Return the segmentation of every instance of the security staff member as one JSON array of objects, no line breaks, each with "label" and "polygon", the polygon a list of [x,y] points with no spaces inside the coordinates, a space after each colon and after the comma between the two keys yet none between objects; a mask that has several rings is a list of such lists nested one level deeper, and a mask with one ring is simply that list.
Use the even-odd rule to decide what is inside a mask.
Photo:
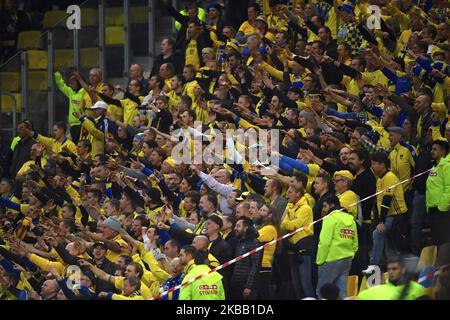
[{"label": "security staff member", "polygon": [[346,297],[347,278],[352,264],[352,260],[358,249],[358,237],[356,223],[351,214],[341,208],[339,198],[333,196],[326,199],[323,206],[323,214],[328,216],[324,219],[320,235],[316,261],[319,266],[319,274],[317,288],[317,295],[321,298],[321,287],[328,283],[332,283],[338,286],[342,297]]},{"label": "security staff member", "polygon": [[426,182],[426,203],[427,211],[430,216],[431,226],[431,233],[433,237],[433,242],[437,245],[450,242],[450,215],[449,211],[450,205],[450,167],[449,146],[448,142],[441,140],[437,140],[432,143],[431,156],[434,162],[434,165],[430,172]]},{"label": "security staff member", "polygon": [[[225,300],[225,294],[222,282],[222,276],[217,272],[213,272],[200,279],[195,281],[189,285],[185,286],[180,289],[179,300]],[[195,264],[184,278],[183,282],[187,282],[202,274],[204,274],[210,271],[208,259],[208,250],[197,250],[194,255],[194,262]]]}]

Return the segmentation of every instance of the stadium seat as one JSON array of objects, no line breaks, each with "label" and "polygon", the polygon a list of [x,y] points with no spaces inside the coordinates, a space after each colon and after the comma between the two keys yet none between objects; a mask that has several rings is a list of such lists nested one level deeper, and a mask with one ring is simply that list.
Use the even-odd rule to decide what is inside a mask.
[{"label": "stadium seat", "polygon": [[47,69],[48,63],[48,55],[47,51],[41,50],[28,50],[27,52],[28,64],[28,70],[42,70]]},{"label": "stadium seat", "polygon": [[82,29],[84,31],[79,33],[79,42],[80,48],[83,48],[98,47],[99,43],[99,39],[98,28],[96,27],[87,27]]},{"label": "stadium seat", "polygon": [[105,22],[106,26],[123,26],[124,22],[124,18],[123,9],[122,7],[110,7],[105,9]]},{"label": "stadium seat", "polygon": [[359,295],[358,294],[358,283],[359,279],[357,275],[352,275],[347,277],[347,297],[351,297]]},{"label": "stadium seat", "polygon": [[81,11],[81,26],[84,27],[94,27],[98,26],[98,13],[96,9],[92,8],[82,8]]},{"label": "stadium seat", "polygon": [[359,292],[361,292],[367,289],[368,288],[367,285],[367,277],[368,276],[364,275],[361,281],[361,286],[360,284]]},{"label": "stadium seat", "polygon": [[19,72],[0,72],[0,90],[14,92],[18,92],[20,91],[21,83],[21,76]]},{"label": "stadium seat", "polygon": [[13,94],[14,98],[10,96],[5,94],[1,95],[1,107],[0,111],[3,112],[13,112],[14,106],[14,101],[15,99],[16,106],[16,110],[17,112],[21,112],[22,107],[21,100],[21,94],[17,93]]},{"label": "stadium seat", "polygon": [[382,284],[386,283],[387,279],[388,281],[389,276],[388,272],[386,272],[383,274],[382,283]]},{"label": "stadium seat", "polygon": [[424,294],[432,298],[433,299],[435,299],[435,288],[433,287],[429,287],[431,288],[425,288],[424,290]]},{"label": "stadium seat", "polygon": [[18,49],[42,49],[43,37],[42,39],[43,34],[39,31],[24,31],[19,33],[17,45]]},{"label": "stadium seat", "polygon": [[421,253],[417,267],[417,271],[420,271],[426,267],[434,267],[436,263],[437,255],[437,246],[427,246],[429,247],[424,247],[421,252]]},{"label": "stadium seat", "polygon": [[80,49],[80,66],[83,67],[91,67],[98,66],[99,64],[99,49],[96,47],[92,48],[84,48]]},{"label": "stadium seat", "polygon": [[146,6],[138,6],[134,7],[130,7],[130,24],[147,24],[148,22],[148,7]]},{"label": "stadium seat", "polygon": [[59,49],[55,50],[55,66],[58,67],[64,66],[69,67],[74,66],[73,55],[73,50],[71,49]]},{"label": "stadium seat", "polygon": [[52,30],[53,34],[54,47],[57,49],[64,49],[73,47],[73,33],[72,31],[65,28],[57,28]]},{"label": "stadium seat", "polygon": [[47,91],[48,89],[48,76],[47,71],[29,71],[28,74],[28,90],[33,91]]},{"label": "stadium seat", "polygon": [[105,44],[108,45],[123,45],[125,42],[125,36],[123,27],[106,27],[105,36]]},{"label": "stadium seat", "polygon": [[438,253],[436,263],[436,268],[439,268],[446,265],[450,264],[450,243],[446,243],[439,246]]},{"label": "stadium seat", "polygon": [[53,10],[45,12],[43,20],[43,28],[46,29],[50,29],[54,27],[66,27],[66,19],[68,15],[67,15],[66,11],[62,10]]}]

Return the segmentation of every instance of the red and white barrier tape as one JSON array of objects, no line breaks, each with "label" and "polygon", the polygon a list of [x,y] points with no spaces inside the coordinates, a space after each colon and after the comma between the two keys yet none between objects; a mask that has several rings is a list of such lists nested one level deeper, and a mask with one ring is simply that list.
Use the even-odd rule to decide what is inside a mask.
[{"label": "red and white barrier tape", "polygon": [[[303,230],[312,226],[328,217],[330,215],[327,215],[311,223],[306,227],[301,227],[278,238],[266,243],[263,245],[248,252],[212,269],[209,271],[179,285],[156,295],[149,300],[156,300],[170,293],[183,287],[187,286],[200,279],[216,271],[220,270],[261,250],[293,235]],[[344,208],[334,211],[341,211],[346,208],[349,208],[376,196],[384,192],[389,189],[392,189],[408,181],[423,175],[427,173],[433,169],[431,168],[429,169],[409,178],[399,182],[388,188],[379,191],[348,206]],[[427,276],[425,276],[425,281]]]}]

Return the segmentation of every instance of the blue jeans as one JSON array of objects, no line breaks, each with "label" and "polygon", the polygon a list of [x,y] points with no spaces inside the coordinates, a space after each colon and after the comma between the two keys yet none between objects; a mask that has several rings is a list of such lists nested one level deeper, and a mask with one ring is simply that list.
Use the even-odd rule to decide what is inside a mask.
[{"label": "blue jeans", "polygon": [[312,258],[308,255],[302,255],[298,253],[294,253],[296,254],[289,255],[292,284],[295,293],[296,299],[301,299],[307,297],[315,297],[312,282]]},{"label": "blue jeans", "polygon": [[394,218],[392,217],[387,217],[384,224],[385,228],[384,233],[380,233],[376,228],[373,232],[373,248],[372,253],[370,257],[370,264],[373,265],[379,265],[380,261],[382,257],[386,238],[385,239],[385,234],[390,232],[392,230],[393,226]]},{"label": "blue jeans", "polygon": [[319,299],[322,298],[320,294],[320,289],[326,284],[331,283],[336,285],[339,289],[340,295],[343,300],[346,296],[347,286],[347,278],[351,267],[352,261],[352,257],[325,263],[319,266],[318,271],[318,282],[316,294]]},{"label": "blue jeans", "polygon": [[425,195],[421,194],[417,191],[414,191],[413,206],[411,213],[411,222],[410,220],[411,228],[411,243],[414,255],[415,254],[420,256],[420,252],[422,243],[422,230],[424,222],[426,215],[426,210]]}]

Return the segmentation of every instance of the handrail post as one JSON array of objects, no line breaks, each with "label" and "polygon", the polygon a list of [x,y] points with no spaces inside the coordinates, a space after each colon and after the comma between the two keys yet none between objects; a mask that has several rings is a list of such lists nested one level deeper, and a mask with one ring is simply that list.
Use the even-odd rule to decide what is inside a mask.
[{"label": "handrail post", "polygon": [[99,24],[99,41],[98,45],[99,49],[99,66],[102,71],[103,79],[103,81],[106,81],[107,75],[105,45],[105,11],[104,0],[99,0],[98,9],[99,18],[98,16]]},{"label": "handrail post", "polygon": [[130,21],[129,16],[130,18],[129,11],[129,0],[124,0],[124,69],[123,73],[125,84],[126,87],[128,83],[128,77],[130,62]]},{"label": "handrail post", "polygon": [[154,0],[148,0],[148,27],[149,45],[149,49],[148,53],[149,59],[149,67],[150,69],[153,65],[153,61],[155,56],[155,5]]},{"label": "handrail post", "polygon": [[21,54],[21,84],[22,106],[22,120],[26,118],[27,118],[28,104],[28,60],[27,53],[28,52],[24,51]]},{"label": "handrail post", "polygon": [[50,30],[48,33],[47,41],[48,61],[48,134],[52,133],[52,128],[54,120],[55,106],[55,90],[53,78],[54,54],[53,32]]},{"label": "handrail post", "polygon": [[74,63],[76,71],[79,71],[80,67],[80,59],[79,40],[79,33],[78,29],[74,28],[73,31],[73,53]]}]

